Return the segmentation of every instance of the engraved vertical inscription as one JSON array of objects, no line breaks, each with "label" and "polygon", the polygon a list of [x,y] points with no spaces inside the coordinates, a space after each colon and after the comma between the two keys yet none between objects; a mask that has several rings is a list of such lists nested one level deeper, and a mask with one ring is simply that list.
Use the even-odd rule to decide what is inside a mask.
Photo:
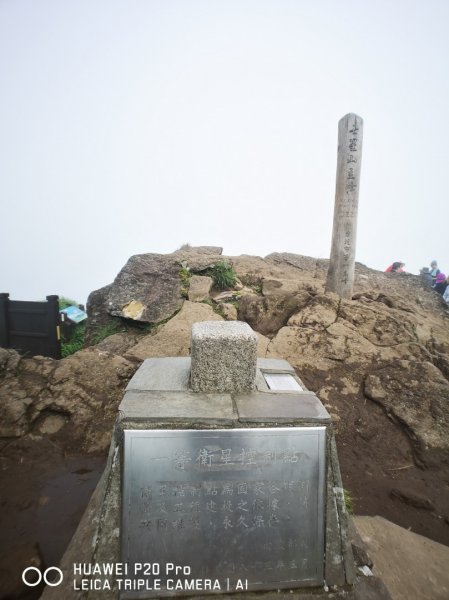
[{"label": "engraved vertical inscription", "polygon": [[345,298],[352,298],[353,289],[358,206],[363,132],[363,120],[358,116],[351,113],[342,118],[339,123],[336,189],[331,252],[326,284],[326,291],[334,292]]},{"label": "engraved vertical inscription", "polygon": [[184,431],[178,430],[125,431],[122,502],[122,560],[130,565],[147,562],[172,563],[191,566],[194,578],[224,579],[235,577],[248,579],[248,589],[272,589],[291,587],[296,583],[303,585],[319,585],[323,582],[325,437],[325,427],[299,427],[295,428]]}]

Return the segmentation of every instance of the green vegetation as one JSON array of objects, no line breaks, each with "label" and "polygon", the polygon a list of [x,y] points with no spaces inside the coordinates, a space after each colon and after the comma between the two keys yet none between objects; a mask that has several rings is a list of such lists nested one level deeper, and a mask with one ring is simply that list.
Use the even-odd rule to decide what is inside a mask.
[{"label": "green vegetation", "polygon": [[353,500],[348,490],[344,489],[343,488],[344,500],[346,509],[351,516],[354,513]]},{"label": "green vegetation", "polygon": [[191,273],[189,269],[184,267],[182,267],[179,272],[179,276],[183,284],[188,284],[190,280],[191,276]]},{"label": "green vegetation", "polygon": [[191,273],[189,269],[188,268],[182,267],[179,272],[179,276],[181,281],[181,295],[184,299],[188,297],[188,292],[190,284]]},{"label": "green vegetation", "polygon": [[[86,322],[83,322],[70,329],[70,334],[66,330],[62,329],[61,352],[62,359],[76,352],[84,347],[84,343],[86,328]],[[78,307],[78,301],[62,296],[59,299],[59,306],[60,310],[64,309],[70,306]]]},{"label": "green vegetation", "polygon": [[111,322],[101,327],[98,327],[92,337],[92,344],[95,345],[99,343],[108,337],[121,331],[122,328],[120,322]]},{"label": "green vegetation", "polygon": [[254,284],[249,286],[247,286],[254,290],[257,294],[261,295],[262,293],[262,285],[260,284]]},{"label": "green vegetation", "polygon": [[59,299],[59,306],[60,310],[64,309],[70,306],[74,306],[78,307],[78,302],[74,300],[61,296]]},{"label": "green vegetation", "polygon": [[235,286],[236,282],[236,274],[233,268],[230,264],[223,261],[217,263],[212,267],[204,273],[212,277],[214,284],[215,288],[222,289],[231,288]]},{"label": "green vegetation", "polygon": [[73,354],[84,347],[84,342],[86,327],[86,323],[82,322],[75,327],[71,336],[69,340],[62,340],[61,345],[61,353],[62,359]]}]

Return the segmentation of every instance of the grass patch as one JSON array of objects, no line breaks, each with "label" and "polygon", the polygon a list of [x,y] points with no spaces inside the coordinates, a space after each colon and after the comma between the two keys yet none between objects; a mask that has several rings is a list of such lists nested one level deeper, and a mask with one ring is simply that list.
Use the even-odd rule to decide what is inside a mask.
[{"label": "grass patch", "polygon": [[354,511],[353,500],[348,490],[347,489],[343,489],[344,499],[346,509],[350,515],[354,514]]},{"label": "grass patch", "polygon": [[120,323],[111,322],[95,330],[95,332],[92,337],[92,342],[94,346],[99,343],[108,337],[117,333],[121,331],[122,327]]},{"label": "grass patch", "polygon": [[86,328],[86,323],[82,322],[75,328],[69,340],[63,341],[61,343],[61,354],[62,358],[69,356],[80,350],[84,347],[84,343]]},{"label": "grass patch", "polygon": [[188,298],[188,293],[190,285],[191,272],[188,268],[182,267],[179,272],[179,276],[181,281],[181,296],[184,298]]},{"label": "grass patch", "polygon": [[62,310],[70,306],[73,306],[78,307],[78,302],[76,301],[62,296],[62,297],[59,298],[59,306],[60,310]]},{"label": "grass patch", "polygon": [[235,286],[237,277],[235,272],[233,268],[230,264],[223,261],[217,263],[212,267],[206,271],[206,274],[212,277],[214,284],[215,288],[222,289],[231,288]]}]

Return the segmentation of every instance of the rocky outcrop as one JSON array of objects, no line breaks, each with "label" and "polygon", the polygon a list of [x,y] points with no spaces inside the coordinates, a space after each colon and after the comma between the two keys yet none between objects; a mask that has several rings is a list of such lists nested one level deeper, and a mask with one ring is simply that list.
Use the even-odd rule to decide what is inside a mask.
[{"label": "rocky outcrop", "polygon": [[104,451],[109,445],[112,425],[116,417],[117,407],[127,383],[139,364],[116,355],[94,349],[81,350],[72,356],[59,361],[42,357],[22,359],[15,351],[0,349],[0,404],[2,408],[0,438],[15,438],[30,434],[36,439],[47,435],[61,442],[66,449],[78,448],[88,452]]},{"label": "rocky outcrop", "polygon": [[179,261],[171,257],[155,254],[144,254],[131,257],[115,279],[108,292],[106,302],[109,315],[150,323],[155,323],[168,318],[182,306],[180,271]]},{"label": "rocky outcrop", "polygon": [[[193,323],[202,321],[223,320],[222,316],[213,310],[209,304],[186,301],[178,314],[152,334],[143,337],[139,343],[126,352],[126,356],[142,360],[151,357],[178,356],[189,356],[191,344],[191,331]],[[269,340],[262,335],[258,334],[258,356],[265,356]]]},{"label": "rocky outcrop", "polygon": [[152,334],[143,337],[141,341],[127,352],[127,356],[131,356],[141,360],[152,357],[175,356],[190,356],[191,333],[192,323],[207,320],[222,320],[222,317],[215,313],[208,304],[186,301],[178,314]]},{"label": "rocky outcrop", "polygon": [[[118,274],[113,283],[89,294],[87,305],[88,320],[86,339],[87,344],[94,344],[99,331],[105,327],[115,323],[116,329],[126,327],[133,323],[157,324],[170,318],[181,308],[186,296],[192,301],[201,301],[208,298],[212,280],[201,275],[217,263],[223,260],[221,256],[222,248],[213,246],[204,246],[194,247],[186,246],[169,255],[153,254],[143,254],[132,256]],[[187,282],[183,281],[182,270],[193,275]]]},{"label": "rocky outcrop", "polygon": [[205,276],[193,275],[190,279],[189,284],[188,299],[193,302],[201,302],[209,298],[209,294],[213,284],[213,281],[211,277]]},{"label": "rocky outcrop", "polygon": [[[131,258],[112,284],[92,293],[88,300],[89,331],[116,324],[125,329],[91,348],[61,361],[40,358],[22,359],[12,352],[0,353],[0,399],[4,408],[0,437],[45,436],[69,444],[75,442],[89,451],[106,446],[118,404],[129,376],[145,357],[189,355],[191,326],[196,321],[225,319],[247,321],[259,335],[258,355],[289,360],[307,386],[318,395],[333,417],[343,470],[350,479],[350,488],[363,510],[374,510],[371,499],[377,497],[384,514],[400,521],[405,510],[420,510],[420,522],[444,539],[444,528],[435,528],[435,522],[449,522],[447,480],[449,472],[449,312],[441,297],[428,288],[417,275],[381,273],[356,263],[354,296],[349,301],[323,292],[328,261],[286,253],[275,253],[264,258],[251,256],[223,257],[217,247],[184,248],[169,255],[146,254]],[[209,289],[208,275],[215,264],[226,261],[239,277],[232,290]],[[428,498],[419,508],[403,498]],[[208,285],[199,291],[188,285],[197,281]]]},{"label": "rocky outcrop", "polygon": [[[403,425],[411,440],[418,460],[422,460],[429,464],[432,450],[442,450],[449,451],[449,382],[443,375],[439,369],[429,362],[419,362],[407,360],[398,360],[375,370],[364,379],[364,392],[367,397],[378,403],[385,409],[386,413]],[[437,461],[441,458],[438,452],[436,456]]]},{"label": "rocky outcrop", "polygon": [[298,297],[288,294],[283,295],[272,295],[265,297],[261,297],[249,295],[243,297],[239,303],[238,315],[240,320],[245,321],[256,331],[264,335],[274,334],[287,323],[289,317],[297,311],[301,305],[301,301]]}]

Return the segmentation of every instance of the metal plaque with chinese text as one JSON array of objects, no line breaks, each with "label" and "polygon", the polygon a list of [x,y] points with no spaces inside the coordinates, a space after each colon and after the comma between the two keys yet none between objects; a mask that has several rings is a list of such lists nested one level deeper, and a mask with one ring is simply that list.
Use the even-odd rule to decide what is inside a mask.
[{"label": "metal plaque with chinese text", "polygon": [[[162,590],[151,592],[154,575],[148,574],[145,596],[181,595],[187,591],[168,592],[166,585],[171,574],[165,574],[165,565],[170,563],[191,568],[190,578],[219,580],[221,592],[234,591],[231,584],[237,580],[246,580],[249,591],[318,585],[323,584],[324,533],[325,427],[292,427],[221,430],[125,430],[124,435],[124,453],[122,483],[122,520],[121,529],[122,561],[128,564],[132,574],[134,565],[141,563],[158,563],[160,567],[159,584]],[[139,590],[122,593],[123,598],[145,597]]]}]

